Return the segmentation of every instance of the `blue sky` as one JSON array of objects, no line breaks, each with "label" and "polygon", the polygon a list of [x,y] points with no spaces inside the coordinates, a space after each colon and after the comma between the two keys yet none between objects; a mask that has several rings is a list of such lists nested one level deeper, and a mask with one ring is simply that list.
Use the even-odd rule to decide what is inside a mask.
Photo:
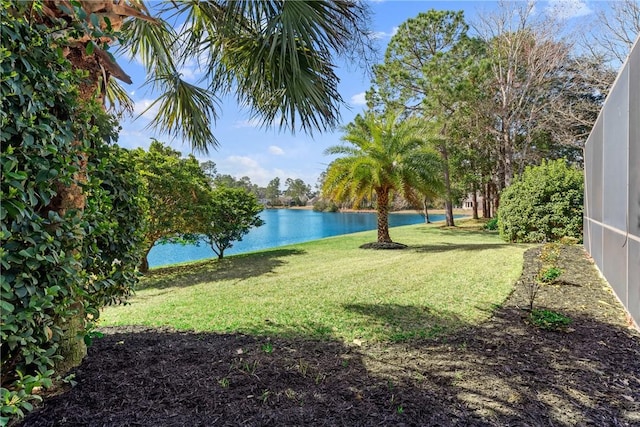
[{"label": "blue sky", "polygon": [[[322,153],[326,148],[340,143],[341,130],[316,134],[312,137],[303,133],[292,134],[287,131],[280,131],[276,128],[262,128],[250,119],[250,114],[236,105],[232,99],[223,101],[221,108],[221,118],[215,123],[214,132],[221,146],[205,155],[194,153],[200,161],[211,160],[215,162],[219,173],[237,177],[248,176],[253,183],[264,186],[273,178],[279,177],[282,184],[288,178],[299,178],[314,187],[318,177],[332,159]],[[397,27],[406,20],[430,9],[447,10],[464,10],[467,21],[472,23],[479,13],[490,12],[498,6],[496,1],[427,1],[379,0],[370,2],[373,13],[372,30],[376,33],[381,55]],[[342,122],[346,124],[364,109],[364,93],[371,85],[366,71],[350,66],[338,69],[340,93],[347,104],[341,111]],[[148,147],[153,136],[185,154],[192,152],[189,144],[180,140],[171,141],[165,136],[146,129],[148,119],[146,114],[134,120],[122,120],[119,144],[125,148]],[[587,17],[604,3],[582,0],[539,1],[535,10],[550,11],[556,16],[566,20],[576,21],[581,18]],[[144,71],[138,63],[121,60],[120,64],[133,80],[133,84],[125,87],[135,102],[137,114],[143,112],[155,98],[142,84],[145,80]],[[199,76],[197,69],[188,67],[182,70],[184,78],[196,82]]]}]

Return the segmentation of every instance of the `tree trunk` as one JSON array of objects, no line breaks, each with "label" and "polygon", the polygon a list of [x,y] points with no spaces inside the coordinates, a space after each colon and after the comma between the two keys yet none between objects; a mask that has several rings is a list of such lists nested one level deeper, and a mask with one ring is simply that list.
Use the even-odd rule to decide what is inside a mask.
[{"label": "tree trunk", "polygon": [[488,184],[483,184],[481,189],[482,203],[483,218],[490,218],[489,214],[488,205],[489,198],[488,191]]},{"label": "tree trunk", "polygon": [[[54,365],[58,374],[62,375],[81,363],[87,352],[86,345],[84,341],[85,325],[85,314],[81,297],[77,296],[71,307],[76,310],[74,315],[66,319],[59,319],[57,324],[63,332],[57,353],[63,358]],[[86,204],[86,197],[83,193],[82,184],[87,183],[87,155],[82,151],[83,142],[78,140],[73,144],[78,150],[78,171],[75,175],[72,183],[66,185],[61,183],[56,184],[57,196],[52,202],[51,208],[55,210],[62,216],[73,214],[82,217]],[[88,75],[79,86],[79,97],[78,102],[88,102],[94,99],[102,103],[102,98],[95,95],[103,92],[98,90],[99,84],[99,76],[103,75],[100,67],[95,58],[87,56],[84,44],[78,46],[69,47],[64,51],[65,55],[76,69],[88,71]],[[78,248],[83,242],[77,241]]]},{"label": "tree trunk", "polygon": [[139,267],[139,271],[142,273],[147,273],[149,270],[148,254],[149,254],[154,245],[157,240],[158,239],[154,239],[150,244],[148,244],[144,254],[142,258],[141,259],[141,263]]},{"label": "tree trunk", "polygon": [[378,233],[377,242],[382,243],[392,243],[389,233],[389,224],[388,220],[389,210],[389,199],[388,188],[376,189],[377,201],[377,231]]},{"label": "tree trunk", "polygon": [[70,308],[77,310],[75,315],[71,316],[63,323],[60,318],[56,325],[62,329],[62,337],[59,343],[57,353],[63,357],[63,360],[56,360],[54,368],[57,374],[63,375],[73,368],[79,365],[87,354],[87,348],[84,340],[85,330],[85,314],[82,302],[78,300]]},{"label": "tree trunk", "polygon": [[[81,296],[75,295],[75,300],[70,307],[76,313],[67,318],[57,317],[55,324],[62,330],[62,334],[57,352],[58,355],[62,356],[62,360],[56,361],[54,367],[57,373],[62,375],[80,364],[88,352],[84,341],[85,323],[85,314]],[[82,191],[82,185],[88,181],[86,172],[87,164],[86,156],[81,153],[78,158],[78,171],[74,175],[73,181],[69,184],[56,183],[56,195],[47,209],[56,211],[62,217],[74,216],[80,219],[86,205],[86,198]],[[76,251],[82,243],[82,234],[79,229],[75,236]],[[73,146],[80,146],[81,142],[76,142]]]},{"label": "tree trunk", "polygon": [[428,203],[429,199],[426,197],[424,197],[423,200],[423,207],[425,219],[425,223],[430,224],[431,222],[429,217],[428,208]]},{"label": "tree trunk", "polygon": [[473,211],[472,218],[477,220],[478,218],[479,220],[478,211],[478,206],[477,189],[475,184],[473,185],[472,202],[472,207]]},{"label": "tree trunk", "polygon": [[445,189],[445,212],[446,226],[453,227],[455,226],[453,215],[452,194],[451,187],[449,166],[448,159],[448,151],[445,144],[443,144],[440,151],[443,161],[443,170]]}]

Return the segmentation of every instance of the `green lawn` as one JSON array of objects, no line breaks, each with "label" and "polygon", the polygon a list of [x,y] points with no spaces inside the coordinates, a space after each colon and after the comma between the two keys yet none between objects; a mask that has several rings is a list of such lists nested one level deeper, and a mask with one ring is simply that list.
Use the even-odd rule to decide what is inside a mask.
[{"label": "green lawn", "polygon": [[413,225],[391,229],[391,237],[396,241],[409,245],[409,249],[376,251],[359,249],[359,245],[375,240],[375,231],[358,233],[244,255],[152,271],[142,280],[137,293],[128,306],[110,307],[103,311],[101,326],[134,325],[169,326],[183,330],[233,332],[262,335],[277,334],[353,340],[401,340],[419,336],[434,336],[468,324],[477,324],[490,316],[492,308],[505,301],[521,271],[523,254],[527,246],[506,244],[494,233],[469,230],[446,230],[434,225]]}]

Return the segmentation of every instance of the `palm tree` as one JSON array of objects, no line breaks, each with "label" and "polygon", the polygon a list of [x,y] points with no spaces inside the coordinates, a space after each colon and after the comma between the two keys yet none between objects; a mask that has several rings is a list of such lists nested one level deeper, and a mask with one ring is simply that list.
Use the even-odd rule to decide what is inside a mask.
[{"label": "palm tree", "polygon": [[[154,105],[159,112],[150,124],[172,137],[189,141],[194,149],[205,152],[218,144],[212,129],[219,112],[220,97],[231,94],[265,124],[278,121],[281,128],[310,132],[331,128],[339,123],[339,109],[341,102],[333,58],[368,51],[367,8],[350,0],[287,1],[283,0],[215,0],[207,1],[165,0],[147,8],[142,0],[36,0],[29,2],[14,0],[11,4],[11,12],[45,28],[75,69],[86,72],[86,77],[80,87],[80,102],[99,101],[132,111],[133,104],[116,80],[131,84],[131,78],[122,70],[108,48],[116,44],[122,53],[143,62],[149,77],[147,82],[159,96]],[[81,185],[86,181],[86,155],[82,152],[83,143],[78,135],[78,170],[73,183],[56,183],[56,204],[48,207],[62,216],[83,213],[86,202]],[[82,338],[76,339],[84,317],[81,301],[77,301],[78,321],[66,333],[70,342],[68,349],[79,349],[76,355],[66,354],[69,367],[80,362],[84,354]],[[197,85],[183,79],[180,70],[190,61],[197,61],[206,74]],[[177,28],[168,21],[181,23]]]},{"label": "palm tree", "polygon": [[[282,128],[311,132],[331,128],[339,124],[339,107],[342,102],[335,73],[334,56],[353,57],[355,53],[365,55],[369,50],[369,34],[367,29],[368,9],[363,5],[350,0],[273,1],[265,0],[220,0],[204,1],[166,0],[155,2],[152,10],[147,8],[143,0],[41,0],[28,3],[16,1],[16,9],[21,13],[33,15],[33,19],[51,25],[65,19],[69,31],[60,35],[69,38],[64,54],[77,69],[90,71],[83,97],[105,96],[110,100],[126,101],[126,93],[112,78],[131,83],[130,79],[106,50],[109,45],[117,44],[123,54],[142,61],[149,77],[147,82],[159,95],[157,101],[158,113],[151,125],[171,135],[190,141],[194,149],[205,151],[219,144],[212,132],[221,96],[233,93],[241,105],[246,105],[265,125],[278,121]],[[207,74],[198,84],[191,84],[183,79],[179,70],[191,61],[196,61]],[[170,25],[168,20],[181,22],[179,28]]]},{"label": "palm tree", "polygon": [[368,112],[363,116],[358,115],[353,122],[345,127],[345,134],[342,139],[346,144],[329,147],[325,153],[331,155],[346,155],[332,162],[327,171],[323,186],[323,194],[334,200],[351,202],[355,208],[366,198],[375,193],[377,212],[377,243],[392,243],[389,233],[388,217],[390,196],[396,193],[415,203],[417,194],[430,188],[437,188],[441,185],[438,179],[440,168],[438,155],[426,147],[424,136],[425,129],[417,119],[401,120],[397,114],[378,115],[372,112]]}]

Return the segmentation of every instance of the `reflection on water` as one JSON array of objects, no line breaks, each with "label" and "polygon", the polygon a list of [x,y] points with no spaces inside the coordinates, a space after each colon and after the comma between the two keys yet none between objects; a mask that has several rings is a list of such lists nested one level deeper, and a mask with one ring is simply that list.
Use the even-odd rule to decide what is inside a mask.
[{"label": "reflection on water", "polygon": [[[325,213],[308,210],[282,209],[268,209],[259,214],[265,223],[262,227],[252,229],[240,242],[235,242],[233,247],[225,251],[225,256],[265,249],[291,244],[320,239],[326,237],[376,229],[377,225],[377,217],[375,213]],[[209,246],[203,243],[199,246],[193,245],[165,244],[155,246],[150,252],[148,258],[151,267],[197,260],[216,256]],[[390,214],[390,227],[420,223],[424,221],[424,217],[419,214]],[[444,219],[444,215],[429,215],[432,222]]]}]

